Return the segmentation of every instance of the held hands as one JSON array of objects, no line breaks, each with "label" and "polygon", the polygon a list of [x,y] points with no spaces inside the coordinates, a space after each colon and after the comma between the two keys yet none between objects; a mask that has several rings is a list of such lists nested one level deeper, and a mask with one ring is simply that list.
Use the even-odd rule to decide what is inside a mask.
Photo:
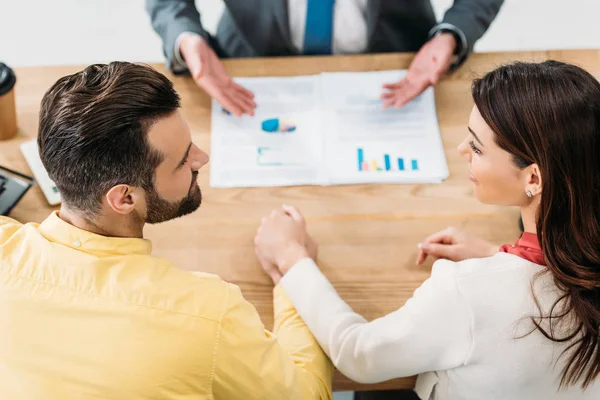
[{"label": "held hands", "polygon": [[448,228],[433,234],[428,237],[424,242],[419,244],[419,252],[416,264],[421,266],[428,256],[432,256],[434,260],[441,258],[456,261],[461,261],[470,258],[481,258],[491,256],[498,252],[500,245],[495,245],[482,239],[471,236],[453,227]]},{"label": "held hands", "polygon": [[405,78],[396,83],[391,84],[387,84],[383,86],[387,91],[380,96],[384,100],[383,107],[386,108],[392,106],[399,108],[406,104],[419,95],[431,85],[435,85],[441,77],[449,68],[452,62],[457,44],[455,39],[451,33],[443,33],[436,36],[423,45],[416,55],[411,64]]},{"label": "held hands", "polygon": [[184,36],[180,43],[180,52],[185,60],[191,75],[196,83],[225,108],[237,117],[247,114],[253,117],[256,106],[253,93],[234,82],[227,72],[216,54],[204,39],[198,35],[190,34]]},{"label": "held hands", "polygon": [[276,284],[285,273],[301,259],[309,257],[316,261],[317,253],[317,245],[307,233],[305,220],[298,210],[294,207],[284,205],[281,209],[273,210],[269,216],[262,219],[261,225],[258,229],[255,239],[255,250],[262,267]]}]

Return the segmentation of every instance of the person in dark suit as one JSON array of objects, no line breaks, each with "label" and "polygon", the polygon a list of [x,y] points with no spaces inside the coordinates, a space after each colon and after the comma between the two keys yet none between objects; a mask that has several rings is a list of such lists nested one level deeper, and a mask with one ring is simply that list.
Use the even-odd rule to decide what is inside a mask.
[{"label": "person in dark suit", "polygon": [[503,0],[456,0],[439,24],[429,0],[224,0],[226,6],[214,37],[205,31],[193,0],[147,0],[145,4],[155,30],[161,37],[168,67],[176,73],[189,72],[199,86],[235,115],[253,114],[256,106],[251,92],[232,81],[220,62],[219,57],[253,57],[398,52],[417,52],[404,80],[384,86],[383,107],[401,107],[432,85],[436,84],[443,74],[459,66],[471,52],[475,43],[486,31],[501,7]]}]

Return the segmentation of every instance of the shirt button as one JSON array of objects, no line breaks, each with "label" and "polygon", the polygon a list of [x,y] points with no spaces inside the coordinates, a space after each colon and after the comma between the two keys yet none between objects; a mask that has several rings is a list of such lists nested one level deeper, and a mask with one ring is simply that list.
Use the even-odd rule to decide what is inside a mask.
[{"label": "shirt button", "polygon": [[81,246],[81,242],[77,240],[78,241],[74,241],[73,244],[74,247],[79,247]]}]

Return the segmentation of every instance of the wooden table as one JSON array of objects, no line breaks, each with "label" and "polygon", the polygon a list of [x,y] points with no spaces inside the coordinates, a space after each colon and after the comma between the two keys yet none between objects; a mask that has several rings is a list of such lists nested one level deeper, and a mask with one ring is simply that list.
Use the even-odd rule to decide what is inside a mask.
[{"label": "wooden table", "polygon": [[[425,185],[362,185],[331,187],[300,187],[245,189],[210,189],[208,167],[200,170],[199,181],[205,197],[201,210],[190,216],[146,229],[146,236],[154,243],[154,254],[170,259],[184,269],[213,272],[241,287],[246,298],[255,305],[267,327],[272,327],[272,284],[255,259],[253,248],[253,237],[261,217],[283,203],[297,205],[307,217],[310,232],[320,244],[319,265],[345,300],[369,320],[385,315],[401,306],[430,273],[430,266],[416,267],[417,243],[429,234],[449,226],[457,226],[498,243],[513,242],[517,236],[517,210],[480,204],[473,196],[465,162],[456,152],[456,147],[464,137],[471,107],[470,81],[498,65],[515,60],[540,61],[550,58],[576,63],[600,77],[600,50],[474,54],[458,71],[442,80],[436,87],[436,104],[450,175],[444,183]],[[310,74],[328,71],[368,71],[407,68],[413,55],[408,54],[231,60],[224,63],[233,76],[284,76]],[[16,139],[0,143],[0,164],[27,173],[31,172],[17,147],[21,142],[36,138],[39,103],[46,90],[60,77],[81,70],[78,66],[19,68],[16,92],[20,133]],[[183,113],[191,128],[195,144],[208,151],[210,143],[210,100],[189,78],[170,76],[182,98]],[[40,222],[52,211],[38,186],[32,188],[10,215],[23,222]],[[375,385],[359,385],[337,374],[334,383],[335,390],[413,388],[414,378],[399,379]],[[157,70],[164,71],[163,65],[156,65]]]}]

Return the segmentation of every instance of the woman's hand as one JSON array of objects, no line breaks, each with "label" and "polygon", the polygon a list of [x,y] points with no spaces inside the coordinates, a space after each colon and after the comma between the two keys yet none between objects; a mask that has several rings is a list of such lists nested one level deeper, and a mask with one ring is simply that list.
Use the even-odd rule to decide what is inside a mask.
[{"label": "woman's hand", "polygon": [[471,236],[453,227],[448,228],[433,234],[426,238],[424,242],[419,244],[419,253],[416,264],[420,265],[426,260],[428,256],[432,256],[436,260],[440,258],[456,261],[460,261],[471,258],[481,258],[491,256],[498,252],[500,246],[491,243],[479,238]]}]

